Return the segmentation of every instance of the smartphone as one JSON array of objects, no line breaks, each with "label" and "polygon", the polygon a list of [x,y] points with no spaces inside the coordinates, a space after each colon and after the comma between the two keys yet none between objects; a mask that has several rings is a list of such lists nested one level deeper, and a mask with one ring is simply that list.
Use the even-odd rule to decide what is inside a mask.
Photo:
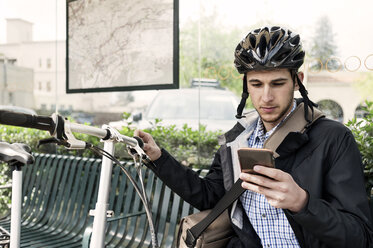
[{"label": "smartphone", "polygon": [[242,172],[256,174],[253,170],[254,165],[259,165],[266,166],[274,168],[275,164],[274,160],[273,153],[271,150],[263,148],[239,148],[238,151],[238,156],[241,169]]}]

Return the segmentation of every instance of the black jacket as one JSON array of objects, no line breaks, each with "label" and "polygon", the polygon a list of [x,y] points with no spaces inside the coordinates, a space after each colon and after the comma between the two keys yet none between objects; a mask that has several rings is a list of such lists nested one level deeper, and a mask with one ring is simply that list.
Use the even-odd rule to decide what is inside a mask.
[{"label": "black jacket", "polygon": [[[290,133],[276,150],[281,156],[275,160],[276,167],[292,175],[297,184],[309,193],[309,199],[305,208],[298,213],[294,214],[285,209],[284,211],[292,227],[301,247],[347,247],[373,247],[370,210],[367,196],[365,192],[363,169],[360,154],[352,134],[345,126],[339,123],[325,118],[321,118],[313,124],[306,134]],[[192,170],[182,165],[164,150],[160,158],[154,162],[157,166],[154,171],[171,189],[195,207],[201,210],[212,208],[217,202],[232,185],[234,180],[234,171],[232,163],[232,152],[229,143],[234,141],[247,127],[238,122],[235,127],[224,136],[225,141],[216,154],[208,174],[205,178],[201,178]],[[232,218],[232,211],[238,211],[242,218],[241,228],[232,220],[232,225],[237,236],[232,239],[227,247],[261,247],[260,240],[250,223],[239,200],[234,209],[229,209]]]}]

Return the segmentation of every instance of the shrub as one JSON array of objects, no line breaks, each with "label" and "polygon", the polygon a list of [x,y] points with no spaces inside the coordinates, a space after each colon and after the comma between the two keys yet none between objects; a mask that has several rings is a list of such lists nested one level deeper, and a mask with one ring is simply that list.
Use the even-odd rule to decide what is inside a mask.
[{"label": "shrub", "polygon": [[194,130],[186,124],[180,129],[177,129],[175,125],[167,126],[158,125],[160,120],[156,120],[152,127],[144,130],[152,135],[157,144],[170,152],[174,157],[185,165],[196,168],[207,168],[210,164],[213,158],[213,156],[219,147],[217,137],[223,133],[220,131],[207,131],[205,126],[201,125],[199,130]]},{"label": "shrub", "polygon": [[[9,188],[2,188],[4,189],[0,189],[0,217],[6,214],[9,208],[10,208],[11,200],[11,189]],[[1,186],[10,185],[11,183],[11,171],[7,164],[0,163],[0,184]]]},{"label": "shrub", "polygon": [[373,120],[373,102],[369,101],[365,101],[366,105],[362,108],[365,113],[364,117],[359,120],[355,118],[347,123],[347,127],[348,126],[352,132],[354,136],[362,156],[362,162],[364,166],[364,172],[366,184],[366,189],[369,196],[370,192],[373,185]]}]

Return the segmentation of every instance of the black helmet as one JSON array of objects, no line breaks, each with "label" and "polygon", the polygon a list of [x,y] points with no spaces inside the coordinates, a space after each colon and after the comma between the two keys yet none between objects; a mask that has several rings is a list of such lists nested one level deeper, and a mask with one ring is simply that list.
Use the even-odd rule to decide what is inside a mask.
[{"label": "black helmet", "polygon": [[[299,35],[289,30],[276,26],[271,27],[265,27],[253,30],[238,44],[235,50],[235,58],[234,63],[239,73],[244,74],[247,72],[254,70],[264,70],[280,68],[287,68],[290,70],[293,80],[297,80],[298,84],[300,88],[300,92],[305,102],[305,117],[308,122],[312,122],[308,118],[308,105],[313,110],[314,103],[308,99],[307,95],[308,93],[298,77],[297,72],[299,68],[304,62],[305,53],[303,50]],[[237,113],[236,118],[242,118],[242,112],[248,97],[246,74],[243,79],[243,91],[241,101],[237,109]]]},{"label": "black helmet", "polygon": [[303,64],[305,53],[303,50],[299,35],[289,30],[275,26],[273,27],[266,27],[253,30],[237,45],[235,52],[235,58],[234,62],[238,72],[242,74],[252,70],[262,70],[276,68],[281,68],[298,69]]}]

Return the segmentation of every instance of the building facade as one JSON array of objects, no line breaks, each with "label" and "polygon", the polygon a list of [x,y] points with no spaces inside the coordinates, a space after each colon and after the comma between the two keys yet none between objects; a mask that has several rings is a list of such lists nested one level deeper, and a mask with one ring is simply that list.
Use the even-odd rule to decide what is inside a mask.
[{"label": "building facade", "polygon": [[21,67],[14,64],[14,60],[3,57],[0,56],[0,104],[2,105],[21,106],[19,107],[34,108],[35,106],[33,91],[34,87],[33,82],[33,69]]},{"label": "building facade", "polygon": [[[41,112],[54,112],[57,107],[60,112],[72,113],[70,112],[98,112],[102,111],[109,112],[123,112],[126,108],[109,108],[112,103],[113,93],[66,94],[66,40],[52,41],[32,41],[32,24],[26,21],[19,19],[7,19],[7,43],[0,45],[0,55],[13,60],[14,65],[20,68],[29,69],[23,76],[23,71],[19,71],[20,78],[33,82],[33,100],[28,100],[33,102],[32,107]],[[3,72],[0,71],[0,77],[4,77]]]}]

